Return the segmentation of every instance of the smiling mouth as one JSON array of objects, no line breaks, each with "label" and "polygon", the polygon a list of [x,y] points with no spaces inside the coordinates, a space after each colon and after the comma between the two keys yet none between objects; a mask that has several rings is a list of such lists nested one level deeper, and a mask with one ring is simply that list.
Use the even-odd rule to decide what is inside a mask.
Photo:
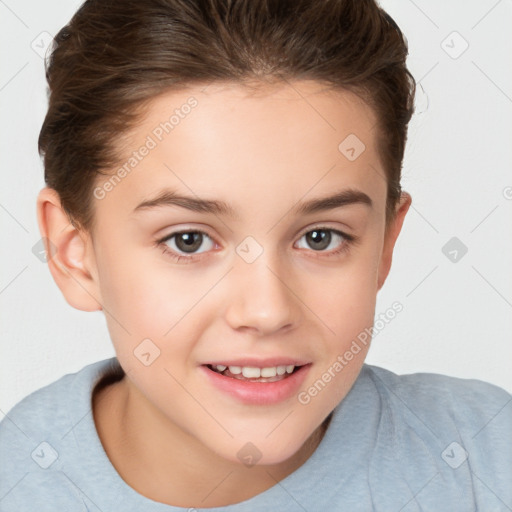
[{"label": "smiling mouth", "polygon": [[210,370],[223,376],[238,380],[253,382],[274,382],[286,379],[301,368],[303,366],[296,366],[292,365],[267,368],[245,367],[216,365],[207,364],[206,367]]}]

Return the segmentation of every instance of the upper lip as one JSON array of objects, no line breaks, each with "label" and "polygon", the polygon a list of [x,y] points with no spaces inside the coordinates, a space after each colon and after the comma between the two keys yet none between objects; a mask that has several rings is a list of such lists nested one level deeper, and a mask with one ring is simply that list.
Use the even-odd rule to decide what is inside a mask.
[{"label": "upper lip", "polygon": [[264,368],[268,367],[285,366],[293,365],[296,366],[302,366],[310,363],[308,361],[287,357],[275,357],[262,359],[247,357],[248,358],[232,359],[220,359],[216,361],[204,363],[205,364],[214,366],[219,365],[229,366],[250,367]]}]

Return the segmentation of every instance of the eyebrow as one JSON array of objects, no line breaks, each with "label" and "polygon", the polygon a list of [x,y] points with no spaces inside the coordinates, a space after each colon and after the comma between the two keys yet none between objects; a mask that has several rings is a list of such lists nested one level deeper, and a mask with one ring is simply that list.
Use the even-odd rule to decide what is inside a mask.
[{"label": "eyebrow", "polygon": [[[154,198],[143,201],[134,208],[133,212],[146,211],[161,207],[178,206],[192,211],[223,216],[227,216],[234,219],[240,218],[234,209],[224,201],[208,199],[197,198],[180,194],[172,190],[164,190]],[[373,203],[370,197],[362,191],[356,189],[350,188],[329,196],[298,203],[292,210],[293,215],[306,215],[338,208],[350,205],[359,204],[365,205],[372,209]]]}]

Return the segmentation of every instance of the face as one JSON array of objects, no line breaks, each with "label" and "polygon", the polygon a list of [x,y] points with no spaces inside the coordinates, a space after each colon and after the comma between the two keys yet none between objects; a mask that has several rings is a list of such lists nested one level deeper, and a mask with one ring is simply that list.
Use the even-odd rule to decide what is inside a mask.
[{"label": "face", "polygon": [[[360,350],[349,360],[343,357],[361,332],[373,325],[376,295],[382,283],[385,224],[386,183],[375,144],[375,117],[369,108],[349,92],[330,92],[311,82],[297,82],[292,85],[266,86],[256,93],[232,84],[218,84],[165,94],[153,100],[146,117],[131,134],[125,146],[126,158],[115,170],[118,178],[97,180],[94,206],[97,221],[87,253],[118,360],[127,374],[132,397],[165,428],[186,434],[186,438],[233,462],[240,462],[245,450],[259,455],[261,464],[276,464],[294,455],[347,393],[362,367],[369,346],[359,343]],[[236,367],[265,368],[266,382],[256,382],[251,369],[239,376]],[[208,368],[212,364],[228,367],[222,375]],[[279,366],[301,367],[281,376]]]}]

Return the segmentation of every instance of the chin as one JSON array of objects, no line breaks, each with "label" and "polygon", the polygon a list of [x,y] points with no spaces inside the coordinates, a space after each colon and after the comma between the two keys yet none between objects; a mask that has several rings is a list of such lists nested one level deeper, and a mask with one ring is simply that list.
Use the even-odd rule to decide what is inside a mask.
[{"label": "chin", "polygon": [[261,466],[268,466],[280,464],[285,462],[292,457],[300,450],[304,443],[301,439],[297,439],[293,444],[290,444],[290,439],[277,437],[272,440],[257,435],[252,436],[246,436],[245,439],[253,439],[253,441],[240,441],[239,439],[231,440],[226,448],[221,451],[216,451],[216,453],[225,459],[233,463],[240,464],[246,467]]}]

